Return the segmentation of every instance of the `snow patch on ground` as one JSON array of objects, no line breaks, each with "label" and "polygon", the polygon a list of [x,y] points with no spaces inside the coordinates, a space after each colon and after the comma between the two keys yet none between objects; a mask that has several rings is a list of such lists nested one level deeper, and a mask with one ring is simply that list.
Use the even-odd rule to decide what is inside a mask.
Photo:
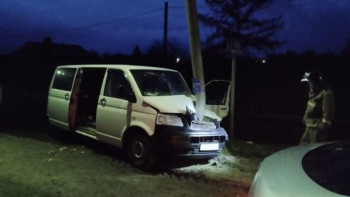
[{"label": "snow patch on ground", "polygon": [[223,185],[233,186],[234,187],[238,187],[244,190],[249,190],[249,188],[255,172],[256,172],[256,168],[249,168],[249,166],[244,166],[246,162],[245,163],[245,158],[242,158],[231,155],[224,155],[222,154],[210,160],[204,164],[197,164],[185,167],[174,169],[173,170],[176,174],[199,178],[207,180],[211,182],[219,183]]}]

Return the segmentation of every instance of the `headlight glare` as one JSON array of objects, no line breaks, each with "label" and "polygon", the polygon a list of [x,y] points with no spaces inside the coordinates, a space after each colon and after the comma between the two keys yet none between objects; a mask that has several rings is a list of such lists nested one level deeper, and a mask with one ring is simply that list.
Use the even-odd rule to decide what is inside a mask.
[{"label": "headlight glare", "polygon": [[183,127],[184,126],[180,116],[174,115],[170,115],[162,114],[158,114],[157,117],[157,124],[160,125],[167,125]]}]

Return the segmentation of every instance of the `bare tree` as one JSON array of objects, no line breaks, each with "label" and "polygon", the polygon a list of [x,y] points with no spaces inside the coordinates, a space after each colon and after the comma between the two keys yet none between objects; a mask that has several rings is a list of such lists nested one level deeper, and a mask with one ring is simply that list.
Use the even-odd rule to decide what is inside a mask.
[{"label": "bare tree", "polygon": [[284,43],[273,38],[276,31],[282,27],[282,16],[268,18],[266,17],[262,17],[261,11],[269,7],[275,0],[205,0],[210,9],[210,13],[204,14],[199,14],[201,22],[205,25],[213,28],[212,32],[207,39],[208,42],[225,48],[228,40],[239,41],[243,52],[251,52],[251,50],[263,51],[267,52],[272,51]]}]

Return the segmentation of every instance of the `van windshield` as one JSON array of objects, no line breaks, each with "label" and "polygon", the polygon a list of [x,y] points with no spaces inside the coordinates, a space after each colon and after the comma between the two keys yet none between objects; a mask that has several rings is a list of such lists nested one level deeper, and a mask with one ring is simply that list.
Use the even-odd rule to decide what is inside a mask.
[{"label": "van windshield", "polygon": [[131,72],[136,81],[137,84],[143,96],[156,96],[179,95],[189,95],[191,94],[186,83],[182,77],[178,72],[171,71],[155,70],[131,70]]}]

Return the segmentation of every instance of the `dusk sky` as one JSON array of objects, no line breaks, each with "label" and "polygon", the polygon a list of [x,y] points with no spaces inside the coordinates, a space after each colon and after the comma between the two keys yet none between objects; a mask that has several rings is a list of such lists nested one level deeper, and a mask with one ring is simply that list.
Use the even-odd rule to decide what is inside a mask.
[{"label": "dusk sky", "polygon": [[[139,45],[144,53],[153,41],[163,39],[163,28],[164,0],[153,1],[149,0],[49,0],[0,0],[0,53],[9,53],[19,48],[27,41],[42,41],[43,37],[50,35],[54,43],[74,44],[79,45],[88,50],[97,50],[100,54],[109,53],[131,53],[135,45]],[[338,53],[350,39],[350,0],[275,0],[274,4],[266,12],[259,14],[263,17],[281,15],[283,16],[284,28],[277,33],[277,37],[288,42],[278,51],[283,52],[289,50],[300,52],[308,50],[313,50],[319,53],[330,51]],[[184,0],[169,1],[169,14],[168,37],[175,40],[188,50],[189,42]],[[204,0],[197,0],[199,12],[204,13],[208,11]],[[201,26],[201,39],[204,40],[209,30]]]}]

